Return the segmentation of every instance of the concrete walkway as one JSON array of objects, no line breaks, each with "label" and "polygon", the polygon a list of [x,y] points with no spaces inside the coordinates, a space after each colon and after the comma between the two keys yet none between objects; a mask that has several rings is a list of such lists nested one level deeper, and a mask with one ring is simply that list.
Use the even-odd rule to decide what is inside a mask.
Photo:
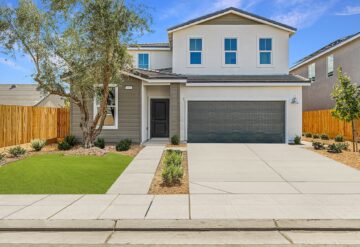
[{"label": "concrete walkway", "polygon": [[156,170],[160,161],[163,151],[165,147],[163,144],[157,144],[155,145],[148,145],[138,154],[121,175],[115,182],[108,191],[107,194],[147,194],[149,190],[150,186]]}]

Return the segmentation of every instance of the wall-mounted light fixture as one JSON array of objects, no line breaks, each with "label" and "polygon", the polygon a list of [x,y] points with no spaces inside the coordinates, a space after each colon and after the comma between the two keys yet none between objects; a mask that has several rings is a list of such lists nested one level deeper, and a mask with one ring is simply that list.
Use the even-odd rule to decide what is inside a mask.
[{"label": "wall-mounted light fixture", "polygon": [[291,104],[299,104],[298,100],[297,99],[295,95],[291,100]]}]

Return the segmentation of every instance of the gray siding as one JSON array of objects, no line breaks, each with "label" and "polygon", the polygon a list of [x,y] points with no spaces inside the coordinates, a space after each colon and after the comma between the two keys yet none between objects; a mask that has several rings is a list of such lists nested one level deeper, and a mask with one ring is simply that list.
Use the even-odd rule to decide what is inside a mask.
[{"label": "gray siding", "polygon": [[[111,143],[117,143],[120,139],[127,138],[131,138],[134,143],[141,143],[141,81],[136,79],[129,78],[126,82],[119,86],[118,93],[119,91],[118,102],[118,129],[103,129],[100,135],[100,137],[104,138],[106,142]],[[71,133],[76,136],[81,140],[82,138],[82,132],[80,126],[80,110],[75,104],[71,104]],[[91,116],[93,116],[93,101],[91,100],[88,106]],[[133,86],[132,90],[125,90],[125,86]]]},{"label": "gray siding", "polygon": [[[310,87],[303,87],[303,111],[330,109],[334,107],[335,103],[332,99],[331,95],[334,86],[337,80],[337,69],[340,65],[344,72],[351,77],[351,81],[360,85],[360,39],[353,41],[338,48],[292,71],[290,72],[293,74],[297,74],[308,78],[308,65],[315,62],[316,77],[315,80]],[[327,76],[327,64],[326,57],[334,53],[334,74],[330,77]]]},{"label": "gray siding", "polygon": [[178,135],[180,138],[180,84],[171,83],[170,86],[170,138],[174,135]]}]

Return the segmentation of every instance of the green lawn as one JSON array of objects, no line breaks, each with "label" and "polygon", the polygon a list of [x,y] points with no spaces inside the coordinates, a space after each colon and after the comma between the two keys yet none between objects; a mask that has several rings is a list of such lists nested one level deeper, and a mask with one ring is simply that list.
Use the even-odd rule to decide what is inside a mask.
[{"label": "green lawn", "polygon": [[109,153],[101,157],[93,156],[66,156],[62,154],[47,154],[34,156],[0,167],[0,194],[100,194],[105,193],[132,160],[132,157],[122,155],[113,153]]}]

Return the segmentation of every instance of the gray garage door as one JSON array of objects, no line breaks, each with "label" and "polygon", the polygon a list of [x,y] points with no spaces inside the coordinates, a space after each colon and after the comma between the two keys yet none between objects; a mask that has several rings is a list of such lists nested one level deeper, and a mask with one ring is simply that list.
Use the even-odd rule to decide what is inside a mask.
[{"label": "gray garage door", "polygon": [[282,101],[188,101],[188,142],[197,143],[285,143],[285,103]]}]

